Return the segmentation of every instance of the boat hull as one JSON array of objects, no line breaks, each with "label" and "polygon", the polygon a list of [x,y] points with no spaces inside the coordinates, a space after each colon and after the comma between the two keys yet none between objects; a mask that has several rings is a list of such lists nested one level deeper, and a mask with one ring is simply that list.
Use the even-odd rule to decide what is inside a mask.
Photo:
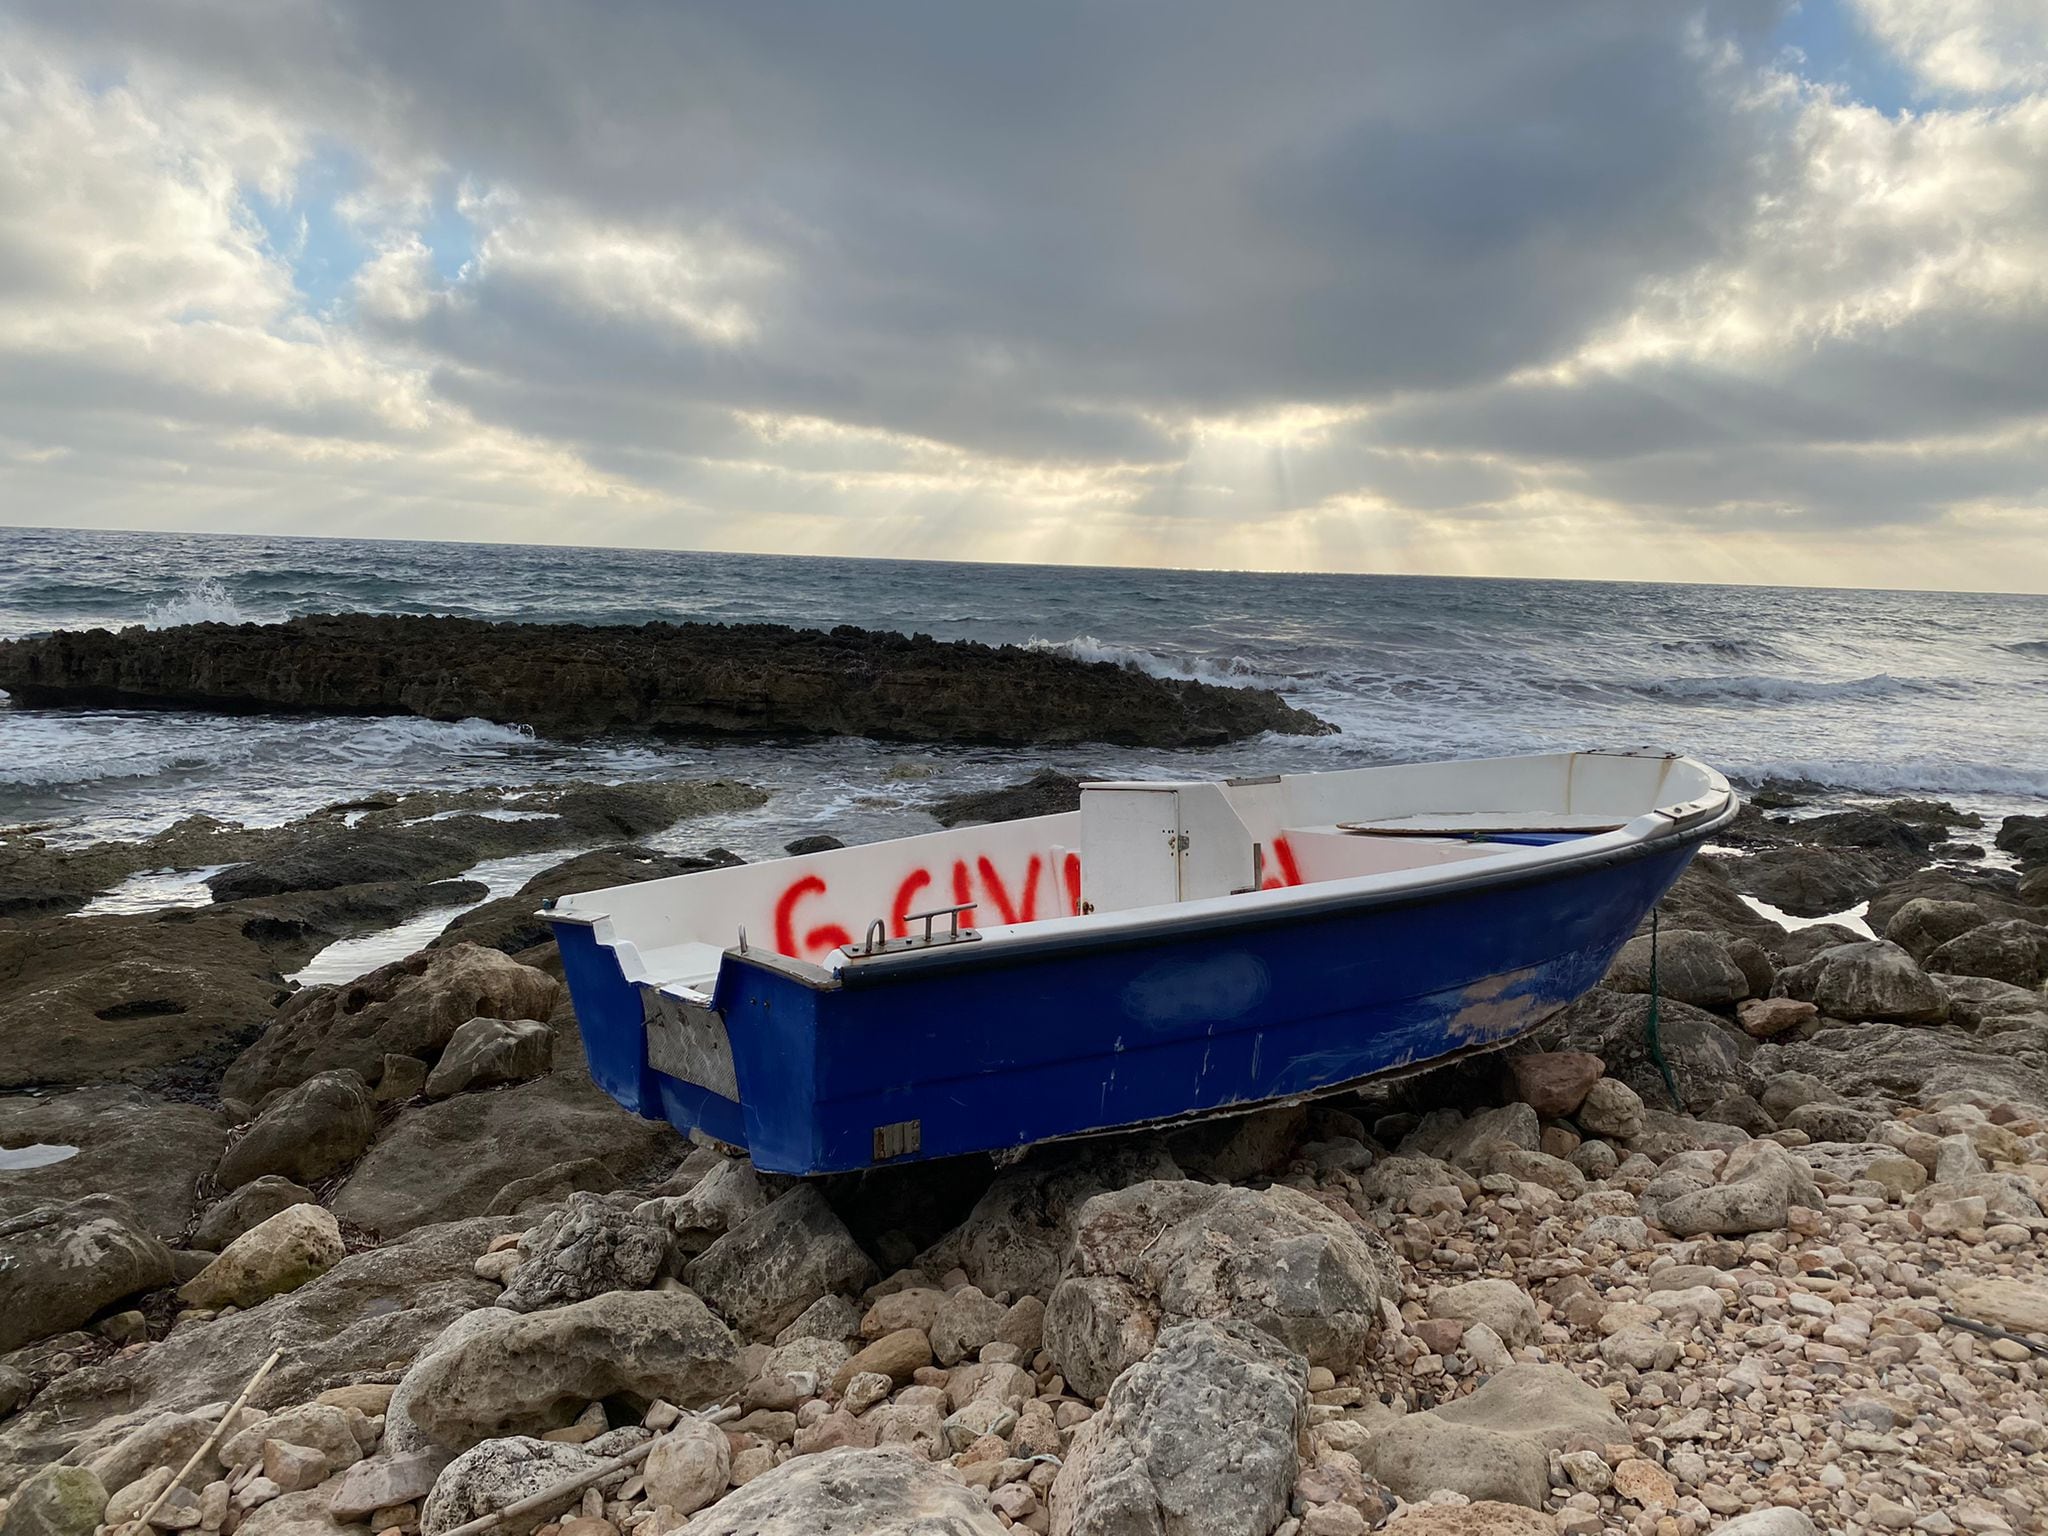
[{"label": "boat hull", "polygon": [[647,1001],[585,922],[555,924],[593,1075],[626,1108],[743,1147],[762,1170],[809,1176],[974,1152],[1003,1152],[1046,1141],[1307,1097],[1511,1042],[1590,989],[1697,848],[1698,835],[1665,838],[1592,862],[1470,885],[1205,925],[1178,925],[1012,954],[964,944],[943,963],[905,972],[814,974],[728,951],[712,1001],[729,1037],[737,1099],[655,1069],[647,1059]]}]

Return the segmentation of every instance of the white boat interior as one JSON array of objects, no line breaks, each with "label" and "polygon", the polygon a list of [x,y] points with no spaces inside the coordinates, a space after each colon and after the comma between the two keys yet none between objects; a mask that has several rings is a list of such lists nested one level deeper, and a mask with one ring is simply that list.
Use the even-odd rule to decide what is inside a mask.
[{"label": "white boat interior", "polygon": [[1291,904],[1310,897],[1403,889],[1466,875],[1485,863],[1550,863],[1649,838],[1712,816],[1732,799],[1725,778],[1694,759],[1660,752],[1591,751],[1215,781],[1094,783],[1084,786],[1079,811],[953,830],[566,896],[547,915],[587,923],[617,951],[627,977],[696,1004],[708,996],[728,948],[764,952],[830,974],[850,965],[886,963],[960,941],[1046,940],[1085,928],[1134,927],[1251,902]]}]

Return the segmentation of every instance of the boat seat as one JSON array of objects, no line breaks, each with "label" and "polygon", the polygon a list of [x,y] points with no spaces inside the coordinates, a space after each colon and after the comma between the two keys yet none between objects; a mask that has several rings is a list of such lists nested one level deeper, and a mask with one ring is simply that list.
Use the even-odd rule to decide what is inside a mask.
[{"label": "boat seat", "polygon": [[1336,823],[1338,829],[1350,835],[1400,837],[1459,837],[1557,834],[1588,835],[1617,831],[1623,824],[1610,814],[1580,814],[1536,811],[1528,812],[1471,812],[1425,813]]},{"label": "boat seat", "polygon": [[724,953],[723,948],[714,944],[698,942],[684,942],[642,952],[640,957],[645,970],[644,983],[658,987],[682,987],[708,995],[715,986]]}]

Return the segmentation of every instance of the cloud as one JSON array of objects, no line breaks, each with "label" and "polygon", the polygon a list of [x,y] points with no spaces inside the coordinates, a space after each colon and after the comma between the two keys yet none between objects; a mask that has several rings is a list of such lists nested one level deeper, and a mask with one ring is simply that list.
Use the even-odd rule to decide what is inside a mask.
[{"label": "cloud", "polygon": [[1052,4],[1002,12],[942,5],[611,6],[74,1],[0,38],[0,334],[0,487],[11,517],[978,557],[1693,576],[1687,533],[1709,527],[1770,557],[1725,563],[1756,578],[1840,580],[1843,531],[1867,534],[1866,566],[1945,538],[1959,584],[2048,586],[2040,451],[2048,316],[2048,101],[2028,9],[1853,0],[1870,47],[1893,51],[1945,104],[1889,116],[1782,64],[1776,3],[1710,4],[1694,11],[1572,0],[1526,14],[1468,0],[1428,7]]}]

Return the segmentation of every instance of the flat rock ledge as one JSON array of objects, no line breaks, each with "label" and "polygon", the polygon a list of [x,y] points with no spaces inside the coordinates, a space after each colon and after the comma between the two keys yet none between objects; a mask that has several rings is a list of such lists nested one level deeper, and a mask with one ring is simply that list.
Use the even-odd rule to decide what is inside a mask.
[{"label": "flat rock ledge", "polygon": [[839,627],[828,632],[775,625],[648,624],[638,627],[499,623],[442,617],[341,614],[304,617],[273,625],[196,624],[160,630],[70,631],[0,643],[0,685],[25,707],[82,705],[479,718],[569,737],[616,731],[712,735],[854,735],[886,740],[1017,745],[1093,742],[1146,747],[1198,747],[1265,733],[1328,734],[1335,728],[1268,691],[1149,676],[1134,669],[1049,652]]}]

